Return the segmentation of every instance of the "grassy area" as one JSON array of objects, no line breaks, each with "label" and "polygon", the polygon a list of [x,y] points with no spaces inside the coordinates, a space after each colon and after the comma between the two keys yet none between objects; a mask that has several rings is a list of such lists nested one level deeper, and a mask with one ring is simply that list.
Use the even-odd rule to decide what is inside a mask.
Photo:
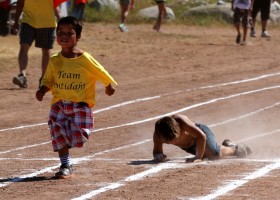
[{"label": "grassy area", "polygon": [[[190,9],[198,6],[207,4],[216,3],[218,0],[191,0],[187,1],[179,0],[167,0],[166,6],[170,7],[173,11],[177,19],[171,23],[191,25],[201,25],[222,24],[222,25],[227,24],[220,16],[208,16],[210,15],[199,16],[185,17],[185,13]],[[116,23],[119,23],[120,17],[120,11],[115,11],[108,8],[101,10],[97,10],[88,6],[87,5],[85,12],[85,21],[90,22]],[[147,23],[154,23],[154,20],[151,20],[140,18],[137,15],[138,11],[145,8],[156,5],[153,0],[135,0],[135,10],[129,14],[128,22],[132,24]]]}]

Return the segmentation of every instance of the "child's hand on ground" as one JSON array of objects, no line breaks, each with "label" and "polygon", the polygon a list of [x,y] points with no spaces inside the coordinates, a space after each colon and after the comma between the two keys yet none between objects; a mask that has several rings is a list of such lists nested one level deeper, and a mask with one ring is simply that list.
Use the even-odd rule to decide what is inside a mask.
[{"label": "child's hand on ground", "polygon": [[115,89],[110,83],[106,88],[105,93],[109,96],[113,95],[115,91]]},{"label": "child's hand on ground", "polygon": [[195,155],[194,157],[188,158],[186,158],[186,163],[189,163],[194,162],[195,163],[203,161],[202,160],[197,158]]},{"label": "child's hand on ground", "polygon": [[158,154],[154,155],[154,161],[157,162],[164,162],[166,159],[168,157],[164,154]]}]

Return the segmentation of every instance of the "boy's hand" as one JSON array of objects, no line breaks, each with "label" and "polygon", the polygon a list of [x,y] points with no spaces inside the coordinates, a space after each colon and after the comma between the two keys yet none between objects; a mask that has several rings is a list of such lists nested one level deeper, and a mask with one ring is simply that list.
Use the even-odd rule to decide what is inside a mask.
[{"label": "boy's hand", "polygon": [[43,91],[39,90],[36,92],[36,98],[38,101],[42,101],[43,99],[43,97],[45,94]]},{"label": "boy's hand", "polygon": [[195,162],[200,162],[203,161],[195,156],[194,157],[188,158],[187,157],[185,161],[187,162],[185,163],[191,163],[192,162],[197,163]]},{"label": "boy's hand", "polygon": [[109,96],[113,95],[115,91],[115,89],[110,83],[106,88],[105,93]]},{"label": "boy's hand", "polygon": [[158,154],[154,155],[154,161],[157,162],[164,162],[166,159],[168,157],[164,154]]},{"label": "boy's hand", "polygon": [[40,88],[36,93],[36,98],[38,101],[42,101],[42,100],[44,96],[49,90],[49,88],[45,86],[41,86]]}]

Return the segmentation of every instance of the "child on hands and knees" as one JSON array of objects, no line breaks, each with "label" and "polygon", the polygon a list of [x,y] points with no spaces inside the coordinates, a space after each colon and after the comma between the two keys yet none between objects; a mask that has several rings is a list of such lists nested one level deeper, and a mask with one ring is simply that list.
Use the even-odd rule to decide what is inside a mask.
[{"label": "child on hands and knees", "polygon": [[58,152],[61,163],[60,169],[55,176],[59,178],[69,178],[73,173],[73,169],[69,153],[69,148],[79,147],[83,147],[84,143],[88,140],[94,126],[93,115],[91,109],[95,103],[95,89],[96,81],[101,81],[105,86],[105,93],[110,96],[114,94],[115,90],[113,84],[117,84],[108,72],[91,55],[77,47],[77,43],[81,37],[82,27],[81,22],[72,16],[67,16],[59,20],[56,31],[58,45],[61,46],[61,51],[51,57],[46,71],[41,82],[40,88],[36,93],[36,97],[38,101],[42,101],[44,96],[48,91],[52,92],[53,98],[52,98],[48,124],[50,129],[51,138],[54,151]]},{"label": "child on hands and knees", "polygon": [[186,162],[199,162],[206,158],[209,159],[217,159],[230,156],[242,158],[252,153],[252,150],[246,145],[236,144],[227,139],[224,140],[220,147],[217,143],[215,137],[211,130],[204,124],[194,123],[185,115],[174,115],[161,118],[155,124],[155,130],[153,136],[153,141],[154,145],[153,150],[154,162],[162,162],[166,161],[167,157],[163,152],[163,144],[171,144],[177,146],[188,153],[194,155],[194,156],[186,159]]}]

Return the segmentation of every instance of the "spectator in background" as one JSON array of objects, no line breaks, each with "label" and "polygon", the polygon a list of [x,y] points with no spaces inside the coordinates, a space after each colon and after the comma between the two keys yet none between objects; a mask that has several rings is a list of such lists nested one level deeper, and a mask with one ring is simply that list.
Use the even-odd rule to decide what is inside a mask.
[{"label": "spectator in background", "polygon": [[120,0],[121,12],[121,22],[119,26],[119,29],[123,32],[127,32],[128,30],[128,29],[125,24],[129,13],[129,9],[132,10],[134,9],[134,0]]},{"label": "spectator in background", "polygon": [[58,11],[54,8],[54,4],[53,0],[18,0],[17,5],[15,17],[15,21],[13,26],[13,30],[18,33],[19,27],[19,20],[22,13],[23,13],[19,35],[20,39],[20,48],[19,52],[18,59],[20,74],[16,77],[13,78],[13,83],[18,86],[22,88],[26,88],[27,86],[26,70],[28,63],[28,53],[31,46],[35,39],[35,47],[42,48],[42,57],[41,66],[42,72],[40,81],[46,70],[49,61],[50,55],[50,51],[53,47],[55,37],[56,17],[59,18]]},{"label": "spectator in background", "polygon": [[155,0],[156,4],[157,2],[158,8],[158,16],[155,24],[153,28],[155,30],[158,32],[160,31],[161,25],[163,19],[167,14],[166,8],[165,5],[165,1],[167,0]]},{"label": "spectator in background", "polygon": [[72,16],[76,18],[77,19],[82,22],[84,18],[84,10],[87,3],[87,0],[74,0],[74,2],[72,12]]},{"label": "spectator in background", "polygon": [[[254,28],[256,23],[256,18],[259,11],[260,11],[261,15],[261,20],[262,30],[261,37],[268,38],[270,38],[270,36],[266,29],[267,27],[267,23],[270,16],[270,12],[271,0],[254,0],[252,14],[253,26],[252,24],[250,35],[252,37],[256,37],[256,33]],[[271,1],[274,2],[274,0]]]},{"label": "spectator in background", "polygon": [[7,35],[9,31],[7,21],[8,23],[9,13],[9,7],[10,5],[9,0],[0,0],[0,34],[1,36],[5,36]]},{"label": "spectator in background", "polygon": [[[234,13],[233,18],[234,24],[237,32],[236,43],[242,45],[246,45],[247,32],[249,24],[249,17],[252,9],[252,5],[254,0],[232,0],[231,6]],[[241,42],[241,32],[240,27],[241,25],[243,29],[243,33],[242,40]],[[241,24],[242,21],[242,25]]]}]

